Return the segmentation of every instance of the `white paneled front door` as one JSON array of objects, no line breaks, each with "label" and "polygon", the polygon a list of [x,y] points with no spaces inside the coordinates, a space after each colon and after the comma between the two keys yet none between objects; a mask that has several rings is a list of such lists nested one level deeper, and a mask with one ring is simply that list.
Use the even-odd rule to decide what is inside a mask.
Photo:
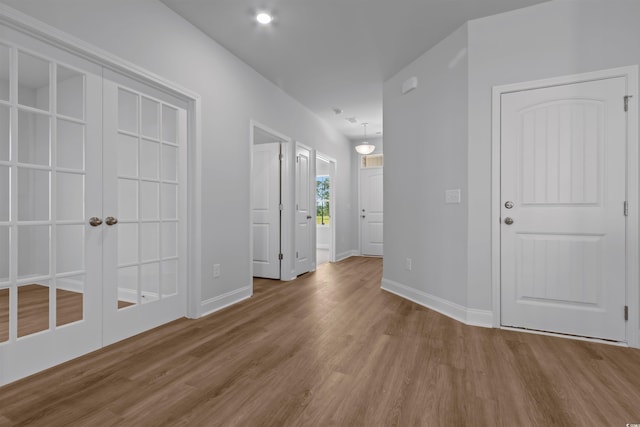
[{"label": "white paneled front door", "polygon": [[187,118],[186,111],[179,101],[132,82],[127,86],[112,80],[125,80],[120,76],[105,74],[104,87],[104,223],[104,322],[103,329],[105,345],[125,338],[183,316],[186,311],[185,237],[185,157]]},{"label": "white paneled front door", "polygon": [[1,27],[3,38],[0,42],[0,385],[4,384],[101,347],[101,301],[102,229],[91,225],[89,217],[101,217],[101,154],[100,150],[101,68],[7,28]]},{"label": "white paneled front door", "polygon": [[360,211],[361,233],[361,251],[362,255],[383,256],[383,168],[377,167],[375,168],[364,168],[360,170]]},{"label": "white paneled front door", "polygon": [[314,230],[312,220],[314,217],[312,210],[315,205],[312,201],[312,173],[310,159],[310,150],[298,145],[296,151],[295,184],[296,188],[295,207],[295,275],[303,274],[311,270],[313,259],[312,243]]},{"label": "white paneled front door", "polygon": [[626,114],[623,108],[623,99],[626,93],[626,78],[606,79],[503,94],[501,100],[501,325],[620,341],[626,341],[624,314],[625,300],[625,238],[626,222],[623,208],[626,196]]},{"label": "white paneled front door", "polygon": [[281,158],[281,142],[252,145],[252,211],[253,257],[252,261],[253,269],[253,276],[272,279],[280,279],[281,267],[280,255],[281,241]]}]

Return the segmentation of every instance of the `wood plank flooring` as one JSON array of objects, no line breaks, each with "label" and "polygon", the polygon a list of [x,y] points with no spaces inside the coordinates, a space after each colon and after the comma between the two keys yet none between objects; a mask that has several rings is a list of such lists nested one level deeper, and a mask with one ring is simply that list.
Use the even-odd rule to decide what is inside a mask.
[{"label": "wood plank flooring", "polygon": [[627,423],[640,423],[640,350],[545,336],[467,326],[381,290],[381,259],[351,258],[339,263],[321,265],[317,272],[305,275],[292,282],[255,280],[255,297],[198,321],[182,319],[0,389],[0,425],[35,425],[58,426],[84,425],[283,426],[460,426],[529,425],[623,426]]}]

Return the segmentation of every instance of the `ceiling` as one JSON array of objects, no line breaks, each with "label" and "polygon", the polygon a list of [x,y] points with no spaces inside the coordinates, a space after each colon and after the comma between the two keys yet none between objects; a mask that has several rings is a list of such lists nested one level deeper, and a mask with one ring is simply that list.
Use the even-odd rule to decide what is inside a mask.
[{"label": "ceiling", "polygon": [[[544,2],[548,0],[160,0],[165,4],[329,123],[350,139],[361,137],[363,132],[362,122],[368,122],[367,133],[371,136],[382,131],[382,96],[383,82],[428,50],[467,21]],[[254,18],[256,11],[267,11],[274,16],[274,21],[267,26],[258,25]],[[345,119],[355,116],[357,123],[351,123]],[[344,111],[336,115],[334,107]]]}]

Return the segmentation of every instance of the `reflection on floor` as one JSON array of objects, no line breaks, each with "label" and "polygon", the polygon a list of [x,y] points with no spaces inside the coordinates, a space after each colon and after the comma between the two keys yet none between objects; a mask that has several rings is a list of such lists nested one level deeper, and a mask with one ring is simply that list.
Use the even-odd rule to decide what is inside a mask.
[{"label": "reflection on floor", "polygon": [[316,265],[322,265],[320,264],[326,263],[330,261],[329,253],[329,249],[324,249],[318,248],[317,250],[316,261]]},{"label": "reflection on floor", "polygon": [[[18,286],[18,337],[26,336],[38,332],[49,329],[49,287],[36,284]],[[83,319],[83,299],[81,293],[57,289],[56,294],[57,305],[56,312],[56,326],[60,326],[75,322]],[[9,289],[0,289],[0,342],[6,342],[9,338]],[[133,304],[118,300],[119,309]]]}]

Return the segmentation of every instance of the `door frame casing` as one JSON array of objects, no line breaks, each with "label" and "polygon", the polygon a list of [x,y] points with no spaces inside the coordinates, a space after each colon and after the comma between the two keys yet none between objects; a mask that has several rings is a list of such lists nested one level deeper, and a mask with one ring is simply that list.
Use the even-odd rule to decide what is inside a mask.
[{"label": "door frame casing", "polygon": [[293,189],[289,178],[292,173],[292,158],[295,163],[295,149],[292,149],[293,144],[293,140],[287,136],[253,119],[249,119],[249,153],[250,159],[248,172],[249,176],[249,257],[249,270],[248,285],[251,290],[251,294],[253,294],[253,226],[252,219],[253,201],[251,196],[253,192],[252,176],[254,159],[253,155],[254,135],[254,128],[258,128],[278,138],[281,145],[282,158],[280,176],[281,174],[281,201],[282,205],[280,230],[281,252],[284,255],[280,265],[280,280],[293,280],[296,276],[290,277],[292,271],[295,267],[294,262],[296,261],[291,259],[291,255],[294,251],[294,244],[290,226],[293,222],[294,216],[292,198]]},{"label": "door frame casing", "polygon": [[[629,317],[626,326],[627,346],[640,348],[640,287],[638,283],[638,271],[639,267],[638,252],[639,237],[638,232],[639,207],[638,186],[638,112],[637,104],[638,95],[638,65],[603,70],[492,87],[492,143],[491,248],[491,256],[493,304],[493,327],[502,329],[501,320],[501,241],[500,237],[501,225],[501,193],[501,95],[509,93],[619,77],[625,77],[627,84],[627,95],[632,96],[628,104],[626,137],[627,157],[626,161],[627,173],[626,180],[629,211],[626,221],[626,292]],[[623,100],[621,99],[619,108],[623,108]]]},{"label": "door frame casing", "polygon": [[192,91],[167,80],[111,53],[3,4],[0,4],[0,23],[10,26],[23,33],[41,40],[53,46],[67,51],[79,57],[138,81],[183,100],[187,103],[187,175],[187,243],[187,301],[185,309],[185,316],[191,318],[199,318],[202,314],[201,292],[202,276],[202,231],[201,208],[202,152],[201,109],[202,101],[200,95]]}]

